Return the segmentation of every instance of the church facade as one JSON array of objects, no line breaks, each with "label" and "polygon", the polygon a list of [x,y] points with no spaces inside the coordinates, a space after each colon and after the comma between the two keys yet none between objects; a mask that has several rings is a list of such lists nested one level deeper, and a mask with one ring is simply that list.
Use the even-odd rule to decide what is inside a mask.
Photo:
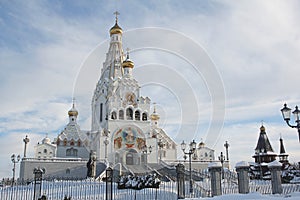
[{"label": "church facade", "polygon": [[151,98],[140,96],[140,87],[137,81],[133,75],[134,63],[129,56],[129,52],[124,53],[122,42],[123,29],[118,25],[118,19],[116,15],[116,21],[114,26],[110,30],[110,42],[108,51],[101,71],[101,75],[96,85],[92,99],[91,105],[92,117],[91,130],[81,130],[77,120],[79,113],[74,102],[72,107],[68,112],[69,122],[52,142],[47,136],[40,144],[35,145],[35,158],[23,158],[21,162],[20,173],[20,179],[29,179],[33,177],[33,168],[38,167],[45,168],[45,176],[54,176],[67,177],[78,176],[82,178],[86,176],[86,164],[91,154],[96,156],[97,162],[112,166],[120,165],[126,169],[131,168],[142,170],[149,163],[159,163],[165,161],[175,161],[177,158],[177,145],[159,125],[159,121],[160,117],[154,105],[151,111]]}]

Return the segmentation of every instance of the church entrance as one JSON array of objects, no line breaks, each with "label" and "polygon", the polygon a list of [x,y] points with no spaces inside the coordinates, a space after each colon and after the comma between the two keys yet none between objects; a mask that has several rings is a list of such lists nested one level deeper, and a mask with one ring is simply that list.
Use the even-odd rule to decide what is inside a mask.
[{"label": "church entrance", "polygon": [[136,150],[132,149],[131,149],[127,152],[126,157],[126,165],[134,165],[136,164],[135,160],[137,160],[137,155],[138,155]]}]

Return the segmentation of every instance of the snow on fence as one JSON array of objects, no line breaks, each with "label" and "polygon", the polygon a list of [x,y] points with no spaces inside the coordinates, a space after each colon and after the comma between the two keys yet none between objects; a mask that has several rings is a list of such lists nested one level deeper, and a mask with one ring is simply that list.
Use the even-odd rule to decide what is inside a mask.
[{"label": "snow on fence", "polygon": [[[48,200],[63,200],[65,196],[69,197],[73,200],[104,200],[106,196],[106,186],[105,182],[101,182],[92,180],[81,180],[77,181],[73,180],[63,180],[61,181],[43,181],[42,188],[42,194],[46,195]],[[177,198],[177,189],[176,182],[161,182],[160,187],[158,188],[148,188],[139,190],[127,189],[117,189],[117,184],[113,183],[113,199],[118,200],[124,200],[147,199],[157,199],[172,200]],[[35,184],[31,183],[27,185],[22,185],[8,186],[0,188],[0,200],[32,200],[34,195],[34,185]]]},{"label": "snow on fence", "polygon": [[[86,180],[44,180],[42,184],[42,194],[45,194],[49,200],[63,200],[65,196],[69,197],[73,200],[106,200],[106,186],[105,182],[89,179]],[[145,199],[150,200],[159,199],[170,200],[177,199],[177,183],[172,181],[168,182],[161,182],[159,188],[148,188],[139,190],[129,189],[118,189],[116,183],[113,183],[113,199],[118,200],[132,200]],[[0,187],[0,200],[32,200],[34,195],[34,183],[20,183],[14,186],[6,186]],[[189,182],[186,180],[185,187],[185,196],[188,198],[211,197],[210,179],[207,178],[202,181],[193,182],[193,194],[189,194]],[[267,181],[251,180],[249,186],[249,192],[257,192],[263,194],[271,194],[272,190],[271,181]],[[222,180],[222,194],[231,194],[238,193],[238,185],[229,181]],[[300,184],[283,184],[283,194],[289,194],[295,192],[300,192]]]}]

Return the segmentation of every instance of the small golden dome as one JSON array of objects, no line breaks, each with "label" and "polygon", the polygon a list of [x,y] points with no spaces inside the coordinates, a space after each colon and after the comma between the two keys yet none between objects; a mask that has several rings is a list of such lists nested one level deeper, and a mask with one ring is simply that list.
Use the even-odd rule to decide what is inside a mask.
[{"label": "small golden dome", "polygon": [[152,113],[150,116],[151,120],[159,120],[160,118],[160,116],[156,113]]},{"label": "small golden dome", "polygon": [[150,119],[153,120],[159,120],[160,118],[159,114],[156,113],[156,109],[155,104],[154,102],[154,110],[152,114],[150,115]]},{"label": "small golden dome", "polygon": [[265,127],[262,125],[260,128],[261,133],[262,132],[265,132]]},{"label": "small golden dome", "polygon": [[129,55],[129,49],[127,49],[127,56],[125,61],[123,61],[122,66],[124,68],[133,68],[134,66],[134,62],[130,60]]},{"label": "small golden dome", "polygon": [[68,115],[71,116],[76,116],[77,117],[78,116],[78,112],[75,108],[74,103],[73,106],[68,112]]},{"label": "small golden dome", "polygon": [[122,34],[123,33],[122,28],[118,25],[117,21],[114,26],[110,29],[110,36],[114,34]]}]

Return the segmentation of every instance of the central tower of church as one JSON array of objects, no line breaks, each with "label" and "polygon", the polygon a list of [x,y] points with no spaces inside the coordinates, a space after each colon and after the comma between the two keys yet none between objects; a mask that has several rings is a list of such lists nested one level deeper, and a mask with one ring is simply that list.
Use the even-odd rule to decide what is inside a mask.
[{"label": "central tower of church", "polygon": [[[91,128],[92,136],[92,143],[91,150],[95,151],[99,160],[105,160],[113,164],[119,163],[123,165],[142,165],[148,162],[157,163],[162,157],[166,160],[176,160],[176,144],[158,125],[159,115],[154,111],[150,116],[150,106],[151,100],[147,97],[140,96],[140,87],[137,81],[133,76],[132,72],[134,68],[134,62],[130,60],[128,50],[125,56],[122,45],[122,38],[123,30],[118,24],[118,13],[116,12],[116,19],[115,24],[110,30],[110,40],[109,49],[106,55],[106,59],[103,65],[100,78],[96,86],[92,100],[92,124]],[[148,148],[148,154],[150,145],[152,150],[149,156],[145,150]]]}]

